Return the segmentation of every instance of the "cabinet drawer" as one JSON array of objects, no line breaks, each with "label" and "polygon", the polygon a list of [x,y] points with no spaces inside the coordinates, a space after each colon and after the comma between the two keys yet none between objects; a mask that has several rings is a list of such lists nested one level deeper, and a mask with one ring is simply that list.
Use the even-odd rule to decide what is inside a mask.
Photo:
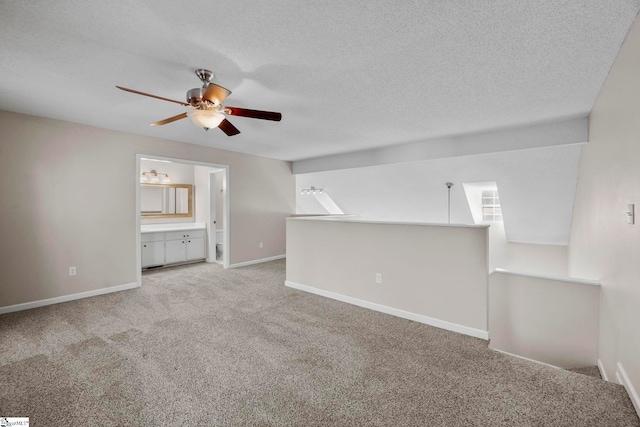
[{"label": "cabinet drawer", "polygon": [[143,243],[147,242],[164,241],[165,239],[165,233],[164,233],[158,232],[160,233],[142,233],[141,236],[141,242]]},{"label": "cabinet drawer", "polygon": [[174,240],[188,238],[205,238],[206,230],[201,229],[199,230],[189,230],[170,232],[166,232],[166,240]]}]

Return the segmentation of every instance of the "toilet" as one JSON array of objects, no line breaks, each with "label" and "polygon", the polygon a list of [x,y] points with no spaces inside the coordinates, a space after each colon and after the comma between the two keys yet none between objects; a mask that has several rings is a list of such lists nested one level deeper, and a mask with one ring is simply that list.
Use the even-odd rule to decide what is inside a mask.
[{"label": "toilet", "polygon": [[223,242],[224,236],[223,231],[221,228],[220,230],[216,230],[216,260],[221,260],[223,257],[223,248],[224,240]]}]

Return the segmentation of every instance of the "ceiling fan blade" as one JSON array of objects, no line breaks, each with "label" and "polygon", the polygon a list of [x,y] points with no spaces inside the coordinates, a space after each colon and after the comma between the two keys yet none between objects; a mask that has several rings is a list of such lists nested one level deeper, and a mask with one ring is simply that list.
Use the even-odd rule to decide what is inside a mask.
[{"label": "ceiling fan blade", "polygon": [[265,120],[280,121],[282,117],[282,113],[266,111],[249,109],[233,107],[228,107],[228,105],[225,109],[225,113],[229,115],[239,116]]},{"label": "ceiling fan blade", "polygon": [[158,126],[170,123],[187,117],[187,113],[181,113],[181,114],[156,122],[149,124],[152,126]]},{"label": "ceiling fan blade", "polygon": [[231,136],[239,134],[240,132],[237,128],[226,119],[223,119],[218,126],[221,130],[229,136]]},{"label": "ceiling fan blade", "polygon": [[232,92],[221,86],[217,85],[213,83],[210,83],[205,90],[202,96],[203,99],[211,102],[216,106],[222,103]]},{"label": "ceiling fan blade", "polygon": [[189,106],[189,104],[184,102],[170,99],[150,94],[131,89],[122,87],[116,85],[117,88],[122,90],[136,94],[142,95],[162,100],[177,103],[184,106]]}]

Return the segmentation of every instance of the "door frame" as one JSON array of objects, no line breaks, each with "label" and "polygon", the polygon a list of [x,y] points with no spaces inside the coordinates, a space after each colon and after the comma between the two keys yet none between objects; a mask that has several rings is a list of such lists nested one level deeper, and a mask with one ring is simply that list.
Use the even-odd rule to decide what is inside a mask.
[{"label": "door frame", "polygon": [[[229,230],[230,230],[230,195],[229,186],[230,166],[228,165],[197,161],[187,159],[163,156],[154,154],[136,153],[135,196],[135,203],[136,245],[136,254],[137,282],[138,286],[142,285],[141,235],[140,196],[140,160],[143,158],[149,158],[173,162],[214,168],[224,170],[218,173],[223,174],[224,180],[223,188],[225,188],[223,200],[224,205],[223,210],[223,225],[224,247],[225,255],[223,261],[223,268],[228,269],[230,265],[230,254],[231,242]],[[215,228],[212,229],[211,224],[208,224],[208,239],[215,238]],[[209,198],[211,194],[209,190]]]}]

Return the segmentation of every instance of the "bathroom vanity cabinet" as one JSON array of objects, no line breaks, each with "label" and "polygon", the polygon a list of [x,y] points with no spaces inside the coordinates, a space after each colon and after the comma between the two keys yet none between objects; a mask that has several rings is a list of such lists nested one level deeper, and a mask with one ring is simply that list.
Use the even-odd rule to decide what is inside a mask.
[{"label": "bathroom vanity cabinet", "polygon": [[196,230],[192,231],[181,231],[165,233],[165,262],[168,264],[195,260],[205,258],[205,230]]},{"label": "bathroom vanity cabinet", "polygon": [[143,268],[201,260],[206,258],[206,228],[198,229],[191,227],[180,229],[159,228],[149,230],[143,230],[141,234],[141,259]]},{"label": "bathroom vanity cabinet", "polygon": [[165,244],[164,233],[143,233],[141,236],[141,242],[142,266],[143,268],[162,265],[165,263]]}]

